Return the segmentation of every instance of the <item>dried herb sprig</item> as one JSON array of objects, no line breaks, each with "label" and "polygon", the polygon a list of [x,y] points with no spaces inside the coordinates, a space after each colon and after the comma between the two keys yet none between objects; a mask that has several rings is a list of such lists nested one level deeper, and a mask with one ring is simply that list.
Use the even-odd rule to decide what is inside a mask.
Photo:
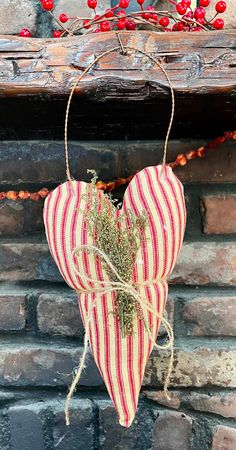
[{"label": "dried herb sprig", "polygon": [[[96,188],[97,177],[95,171],[87,171],[92,172],[93,176],[87,192],[87,200],[89,207],[86,216],[88,230],[93,239],[95,245],[107,255],[110,261],[125,282],[130,282],[132,274],[133,265],[141,242],[144,237],[144,231],[147,218],[144,214],[136,218],[132,211],[120,212],[120,205],[115,206],[116,200],[111,198],[110,194],[104,194]],[[134,326],[134,321],[138,314],[138,308],[137,301],[129,294],[122,292],[118,292],[116,299],[116,308],[114,312],[118,319],[123,337],[133,334]],[[119,281],[107,264],[103,261],[106,267],[106,271],[111,281]]]}]

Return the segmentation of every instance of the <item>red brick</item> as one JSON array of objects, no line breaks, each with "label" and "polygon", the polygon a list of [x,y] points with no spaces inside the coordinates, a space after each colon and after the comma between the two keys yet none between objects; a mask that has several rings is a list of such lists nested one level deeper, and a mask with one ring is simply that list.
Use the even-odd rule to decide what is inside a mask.
[{"label": "red brick", "polygon": [[[43,397],[41,397],[39,402],[29,403],[29,397],[27,403],[21,400],[16,405],[9,407],[9,417],[11,437],[11,450],[43,450],[50,447],[59,450],[94,450],[94,412],[93,403],[88,399],[72,399],[70,406],[70,427],[66,427],[64,410],[65,400],[65,394],[60,395],[55,398],[48,400]],[[1,450],[8,448],[4,446],[1,441]]]},{"label": "red brick", "polygon": [[[62,141],[41,141],[10,141],[1,142],[1,156],[0,177],[2,185],[21,185],[25,183],[29,186],[36,183],[42,185],[58,184],[64,182],[65,178],[64,159],[64,150]],[[87,173],[87,167],[94,167],[99,168],[98,174],[101,179],[113,179],[120,175],[118,169],[120,166],[120,152],[124,147],[124,156],[126,153],[126,143],[102,141],[80,141],[80,142],[70,142],[70,154],[73,155],[70,162],[72,171],[76,176],[77,179],[89,179]],[[153,141],[153,150],[156,145]],[[139,143],[140,148],[143,146]]]},{"label": "red brick", "polygon": [[[231,183],[236,181],[236,159],[235,142],[230,143],[225,143],[213,151],[208,153],[205,162],[200,158],[191,161],[187,167],[178,167],[175,172],[179,179],[185,183],[215,183],[219,184],[224,183]],[[121,167],[128,167],[131,174],[149,165],[155,165],[157,161],[161,161],[163,149],[161,142],[149,141],[141,141],[141,146],[138,141],[127,141],[127,144],[122,144],[125,159]],[[192,149],[196,149],[204,144],[202,140],[194,141],[188,140],[171,141],[168,150],[168,160],[172,161],[176,158],[177,154],[185,152]],[[124,171],[122,170],[119,175],[123,176]]]},{"label": "red brick", "polygon": [[[167,300],[166,307],[165,311],[164,316],[169,322],[173,329],[174,323],[174,298],[170,295],[169,295]],[[160,326],[158,335],[161,336],[165,335],[166,334],[166,330],[164,326],[164,325],[161,324]]]},{"label": "red brick", "polygon": [[[78,366],[82,352],[82,348],[77,346],[59,345],[53,345],[49,343],[33,343],[25,338],[23,343],[18,343],[11,342],[10,344],[5,341],[0,348],[0,386],[67,386],[71,383],[73,370]],[[100,376],[94,362],[93,357],[89,354],[87,360],[87,367],[81,377],[80,384],[87,386],[97,386],[103,384]]]},{"label": "red brick", "polygon": [[23,220],[22,211],[23,207],[21,203],[9,201],[7,200],[3,200],[1,205],[0,224],[0,234],[1,236],[6,234],[9,235],[14,235],[18,233],[22,233],[23,229]]},{"label": "red brick", "polygon": [[27,202],[22,201],[18,201],[2,200],[1,203],[0,226],[0,236],[18,236],[23,234],[36,233],[39,231],[43,230],[43,201],[38,201],[36,202],[28,200]]},{"label": "red brick", "polygon": [[113,405],[110,400],[98,400],[94,399],[99,410],[99,422],[100,434],[99,438],[100,448],[106,450],[124,450],[139,449],[145,450],[149,449],[156,450],[189,450],[190,447],[188,447],[191,436],[191,418],[184,414],[163,410],[150,402],[145,402],[140,401],[132,426],[127,429],[118,425],[118,418]]},{"label": "red brick", "polygon": [[226,285],[236,285],[236,241],[226,242],[193,242],[184,244],[175,268],[173,273],[170,277],[169,280],[176,284],[177,283],[191,285],[203,285],[207,284]]},{"label": "red brick", "polygon": [[[221,346],[217,348],[212,348],[208,346],[204,347],[199,345],[191,348],[175,348],[174,360],[170,383],[170,386],[181,387],[186,387],[191,386],[196,387],[207,386],[236,387],[236,350]],[[156,351],[152,353],[147,364],[143,386],[152,385],[153,387],[163,385],[167,373],[169,361],[168,354],[163,351],[159,351],[157,355]]]},{"label": "red brick", "polygon": [[5,294],[0,294],[0,331],[19,331],[24,329],[26,320],[25,315],[25,297],[21,295]]},{"label": "red brick", "polygon": [[70,427],[66,426],[65,420],[64,403],[62,402],[58,403],[56,409],[56,404],[51,406],[54,412],[53,429],[54,448],[57,450],[94,450],[94,414],[93,405],[91,401],[87,399],[81,399],[77,400],[73,399],[70,405]]},{"label": "red brick", "polygon": [[218,426],[215,430],[213,434],[212,450],[235,450],[236,446],[236,429],[224,426]]},{"label": "red brick", "polygon": [[221,416],[225,418],[231,418],[236,419],[236,393],[232,392],[221,392],[209,393],[207,394],[196,391],[187,392],[183,391],[173,391],[169,390],[169,394],[170,400],[168,400],[163,390],[146,390],[142,392],[148,399],[161,405],[165,406],[169,408],[178,409],[182,408],[182,406],[194,409],[194,410],[209,413],[216,414]]},{"label": "red brick", "polygon": [[0,244],[0,281],[18,281],[33,280],[56,281],[62,281],[62,278],[50,254],[48,246],[46,243],[41,243],[17,242],[11,241],[13,242]]},{"label": "red brick", "polygon": [[[203,285],[207,284],[228,285],[236,285],[236,241],[229,242],[198,242],[184,243],[183,247],[175,268],[169,279],[172,284]],[[47,243],[33,242],[10,242],[8,243],[0,243],[0,280],[4,281],[31,280],[58,281],[63,281],[57,268],[50,255]]]},{"label": "red brick", "polygon": [[[73,156],[71,162],[73,171],[77,179],[86,179],[86,167],[94,167],[99,168],[99,177],[106,180],[128,175],[150,165],[154,165],[161,160],[163,152],[163,142],[154,140],[128,141],[83,141],[71,142],[70,149]],[[29,183],[57,184],[64,181],[65,174],[64,165],[64,150],[62,141],[41,141],[1,141],[1,158],[0,177],[2,185]],[[183,183],[229,183],[236,182],[236,155],[235,142],[222,144],[218,149],[208,153],[206,161],[198,158],[189,163],[187,167],[178,167],[175,172]],[[202,146],[204,140],[170,140],[168,154],[170,161],[175,159],[178,154]]]},{"label": "red brick", "polygon": [[168,392],[170,399],[168,399],[166,395],[163,391],[164,390],[156,391],[146,391],[146,390],[141,393],[144,395],[149,399],[161,405],[166,406],[170,408],[177,409],[179,409],[181,402],[181,393],[176,391],[170,391]]},{"label": "red brick", "polygon": [[196,410],[204,412],[208,412],[220,415],[226,418],[232,418],[236,419],[236,394],[232,392],[227,394],[223,393],[213,394],[210,395],[198,393],[197,392],[189,394],[187,401],[192,408]]},{"label": "red brick", "polygon": [[39,297],[37,311],[38,325],[39,329],[42,333],[69,336],[76,336],[82,339],[84,332],[84,330],[77,300],[76,295],[72,298],[67,295],[50,294],[41,294]]},{"label": "red brick", "polygon": [[39,414],[41,407],[43,406],[39,404],[37,409],[36,405],[31,406],[19,406],[11,407],[9,411],[10,420],[11,442],[11,446],[12,450],[27,449],[42,450],[44,446],[43,421]]},{"label": "red brick", "polygon": [[214,196],[206,196],[202,198],[203,229],[205,234],[229,234],[236,233],[236,195],[224,194],[226,195]]},{"label": "red brick", "polygon": [[152,449],[155,450],[190,450],[191,440],[192,422],[191,418],[182,413],[178,412],[170,411],[162,411],[156,421],[154,429],[154,439]]},{"label": "red brick", "polygon": [[210,297],[196,298],[186,303],[182,310],[182,319],[190,325],[187,330],[187,335],[202,336],[236,336],[236,299],[233,297],[224,297]]}]

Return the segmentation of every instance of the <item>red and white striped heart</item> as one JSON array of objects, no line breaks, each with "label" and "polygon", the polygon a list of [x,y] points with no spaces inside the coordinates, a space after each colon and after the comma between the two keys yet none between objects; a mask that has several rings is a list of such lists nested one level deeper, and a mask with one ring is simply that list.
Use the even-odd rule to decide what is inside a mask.
[{"label": "red and white striped heart", "polygon": [[[117,411],[121,425],[129,427],[134,419],[146,364],[153,347],[153,343],[148,334],[143,320],[136,318],[134,325],[134,332],[132,336],[122,337],[118,319],[114,312],[117,293],[113,291],[101,295],[91,292],[96,285],[75,273],[75,264],[85,276],[98,281],[110,281],[100,257],[91,252],[83,252],[79,258],[72,254],[76,248],[82,245],[95,245],[89,232],[86,220],[86,212],[89,200],[86,196],[89,184],[79,181],[68,181],[56,188],[45,201],[44,217],[47,239],[51,253],[63,277],[69,286],[77,291],[83,291],[79,296],[79,305],[84,324],[93,301],[95,303],[89,324],[89,339],[95,360]],[[164,312],[168,289],[166,278],[172,271],[181,248],[185,229],[186,215],[183,188],[169,166],[155,166],[143,169],[133,179],[126,190],[122,208],[123,213],[131,211],[137,218],[145,212],[147,216],[147,223],[145,227],[145,237],[141,242],[133,267],[131,283],[159,314]],[[159,319],[149,311],[146,318],[154,340],[159,328]]]}]

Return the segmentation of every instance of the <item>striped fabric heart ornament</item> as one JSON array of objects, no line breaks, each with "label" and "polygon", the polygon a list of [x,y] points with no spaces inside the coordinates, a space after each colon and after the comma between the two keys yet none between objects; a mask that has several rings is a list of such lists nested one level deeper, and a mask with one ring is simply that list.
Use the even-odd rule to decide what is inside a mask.
[{"label": "striped fabric heart ornament", "polygon": [[[123,240],[129,234],[130,216],[137,222],[141,217],[145,217],[142,233],[136,252],[129,278],[128,271],[125,282],[111,256],[113,250],[105,254],[99,251],[96,235],[91,232],[91,224],[88,219],[91,206],[91,184],[80,181],[68,181],[56,188],[45,201],[44,218],[47,238],[50,250],[63,278],[70,287],[78,292],[79,307],[94,357],[119,417],[119,421],[122,426],[129,427],[134,419],[146,364],[156,340],[160,323],[164,312],[168,290],[167,277],[172,272],[181,248],[185,228],[186,216],[183,187],[171,168],[165,165],[142,169],[132,180],[125,192],[122,208],[118,210],[111,202],[109,208],[110,214],[114,216]],[[126,304],[126,319],[128,308],[136,304],[136,314],[131,308],[132,324],[132,332],[123,333],[121,324],[122,318],[117,312],[121,306],[118,300],[122,297]],[[101,191],[97,191],[99,214],[102,214],[102,206],[105,194]],[[104,227],[104,237],[106,232],[106,227]],[[119,273],[114,277],[114,271]],[[126,263],[125,259],[119,263]],[[105,201],[109,202],[107,196]]]}]

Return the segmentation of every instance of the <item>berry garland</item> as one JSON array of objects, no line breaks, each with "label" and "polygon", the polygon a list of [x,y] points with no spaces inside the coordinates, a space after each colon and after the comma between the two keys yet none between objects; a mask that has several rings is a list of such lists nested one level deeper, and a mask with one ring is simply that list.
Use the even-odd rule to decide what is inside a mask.
[{"label": "berry garland", "polygon": [[[224,19],[216,17],[220,14],[224,13],[227,9],[227,5],[225,1],[218,1],[215,6],[215,13],[213,17],[209,19],[206,18],[207,9],[211,4],[211,0],[199,0],[199,7],[192,7],[192,0],[182,0],[180,1],[168,0],[172,8],[170,11],[158,11],[154,6],[150,6],[144,9],[144,0],[136,0],[139,11],[131,13],[125,11],[129,6],[130,0],[119,0],[117,5],[104,11],[102,14],[97,14],[96,9],[98,5],[98,0],[87,0],[87,6],[94,11],[94,18],[78,17],[71,17],[66,13],[61,13],[59,17],[54,14],[55,0],[39,0],[43,8],[54,20],[61,27],[53,32],[53,37],[58,38],[68,36],[72,36],[76,34],[92,32],[92,33],[105,32],[113,30],[127,30],[132,31],[147,24],[153,28],[153,30],[166,32],[175,31],[195,31],[219,30],[224,28]],[[28,38],[32,36],[31,31],[27,28],[23,28],[18,35]]]},{"label": "berry garland", "polygon": [[[228,141],[232,140],[236,141],[236,131],[227,131],[221,136],[214,139],[204,146],[202,146],[195,150],[189,150],[184,153],[178,154],[176,158],[173,162],[167,163],[173,169],[177,168],[178,166],[182,167],[186,166],[189,161],[198,158],[202,158],[206,155],[208,151],[216,148],[220,145]],[[39,191],[31,193],[28,191],[21,190],[19,192],[11,190],[6,192],[0,192],[0,200],[6,199],[15,201],[18,200],[30,200],[37,201],[41,199],[45,199],[51,191],[45,187],[39,190]],[[129,177],[125,178],[119,178],[116,180],[107,182],[99,181],[96,184],[97,189],[100,189],[105,191],[110,192],[121,186],[129,183],[132,179],[134,175],[130,175]]]}]

